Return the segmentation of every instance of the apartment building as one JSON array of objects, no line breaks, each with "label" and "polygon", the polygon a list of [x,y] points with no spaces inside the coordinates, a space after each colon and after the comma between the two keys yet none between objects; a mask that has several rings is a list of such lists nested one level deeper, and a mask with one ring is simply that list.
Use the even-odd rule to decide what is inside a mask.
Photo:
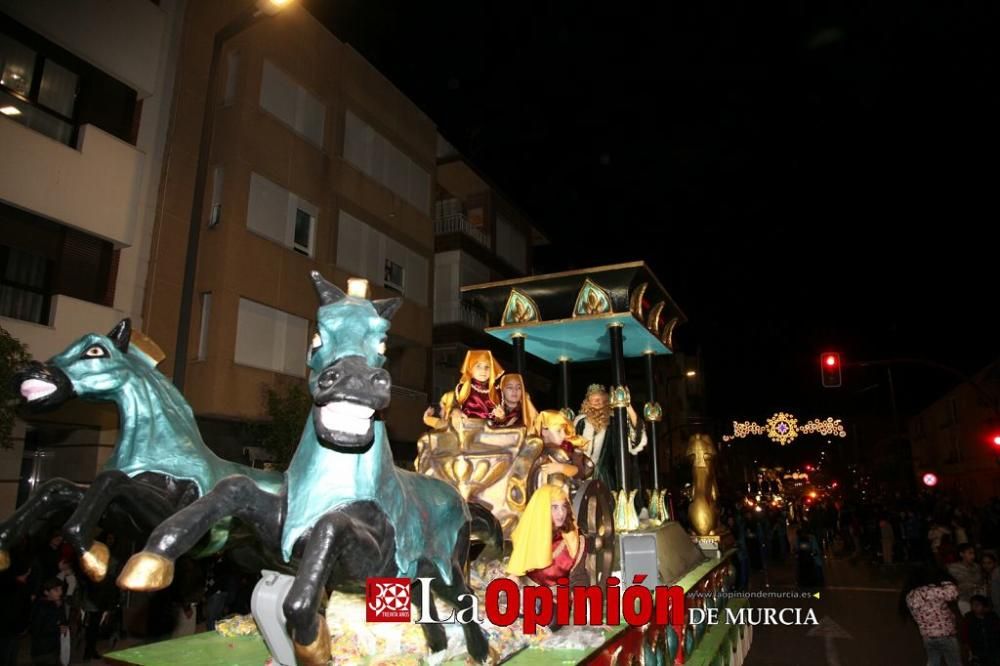
[{"label": "apartment building", "polygon": [[[247,443],[241,425],[265,418],[264,388],[304,382],[306,350],[313,331],[318,301],[308,274],[314,269],[344,287],[348,275],[368,278],[375,298],[401,296],[405,303],[393,319],[387,354],[395,388],[386,419],[393,442],[414,442],[422,431],[421,414],[428,401],[432,317],[430,288],[434,245],[433,205],[436,129],[432,121],[352,48],[338,39],[299,4],[290,2],[279,14],[262,18],[223,44],[214,89],[208,90],[213,37],[254,5],[250,0],[215,0],[189,4],[185,13],[170,132],[143,312],[148,332],[166,352],[165,370],[172,373],[180,327],[188,337],[184,390],[197,415],[207,442],[224,456],[237,459]],[[204,196],[190,321],[179,327],[187,246],[206,97],[213,126]]]},{"label": "apartment building", "polygon": [[908,431],[912,454],[914,482],[919,484],[926,473],[937,475],[939,489],[976,504],[983,504],[1000,495],[1000,447],[994,441],[1000,432],[1000,358],[979,372],[969,381],[961,383],[909,419]]},{"label": "apartment building", "polygon": [[[179,24],[175,1],[97,0],[0,0],[0,141],[5,155],[0,171],[0,326],[26,345],[34,358],[44,360],[90,330],[106,332],[123,317],[130,317],[141,327],[145,276],[169,112]],[[0,516],[6,516],[38,483],[55,476],[88,483],[106,459],[116,436],[117,416],[114,410],[81,403],[16,424],[13,449],[0,450]]]},{"label": "apartment building", "polygon": [[[433,398],[438,398],[458,381],[460,365],[468,349],[492,349],[502,364],[512,366],[512,351],[481,331],[490,324],[484,314],[462,300],[460,290],[464,286],[531,275],[533,251],[548,242],[529,220],[494,184],[463,157],[442,137],[438,137],[437,187],[434,214],[434,335]],[[528,365],[528,386],[533,396],[551,394],[553,376],[544,363],[531,358]]]}]

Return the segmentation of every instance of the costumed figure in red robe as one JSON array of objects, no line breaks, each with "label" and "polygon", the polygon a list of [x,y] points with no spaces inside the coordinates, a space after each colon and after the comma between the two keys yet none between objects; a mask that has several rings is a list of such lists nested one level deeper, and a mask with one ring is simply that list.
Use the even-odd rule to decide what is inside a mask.
[{"label": "costumed figure in red robe", "polygon": [[522,375],[515,373],[504,373],[497,382],[497,391],[501,401],[494,409],[489,420],[490,427],[495,428],[531,427],[537,417],[537,412],[525,387]]},{"label": "costumed figure in red robe", "polygon": [[571,584],[588,584],[588,578],[585,567],[581,565],[586,548],[585,543],[577,527],[566,491],[561,485],[543,485],[534,492],[511,537],[513,548],[506,572],[514,578],[525,576],[536,585],[554,587],[560,577],[569,578]]},{"label": "costumed figure in red robe", "polygon": [[442,396],[440,403],[440,416],[435,416],[435,409],[429,406],[424,415],[424,423],[432,428],[438,429],[447,427],[453,409],[459,409],[464,418],[489,420],[500,401],[495,384],[503,369],[488,350],[469,350],[461,367],[461,378],[455,389]]}]

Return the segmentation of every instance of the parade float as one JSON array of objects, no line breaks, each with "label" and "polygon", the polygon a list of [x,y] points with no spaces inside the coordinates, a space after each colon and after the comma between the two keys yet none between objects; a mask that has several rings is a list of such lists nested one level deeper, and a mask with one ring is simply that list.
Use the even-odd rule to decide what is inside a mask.
[{"label": "parade float", "polygon": [[[674,330],[685,317],[645,264],[638,262],[464,288],[462,295],[497,323],[485,332],[510,345],[510,359],[470,359],[457,388],[427,413],[428,433],[421,439],[415,473],[394,466],[385,426],[376,416],[389,404],[391,378],[384,368],[384,340],[399,299],[371,301],[366,281],[351,280],[346,294],[314,272],[312,280],[321,302],[308,363],[313,408],[288,471],[278,481],[236,468],[223,477],[206,472],[219,467],[192,426],[184,441],[204,478],[188,475],[193,490],[149,518],[159,522],[143,549],[129,560],[117,582],[126,590],[155,591],[171,585],[176,559],[185,553],[222,548],[226,528],[237,523],[253,528],[261,552],[280,565],[264,571],[253,599],[254,618],[233,618],[214,631],[107,654],[108,662],[133,664],[458,663],[741,664],[749,648],[753,628],[734,624],[711,625],[642,605],[640,598],[660,600],[660,590],[675,585],[686,594],[681,607],[738,610],[747,600],[725,595],[735,577],[725,533],[717,525],[714,446],[706,437],[693,440],[690,449],[697,494],[691,510],[693,535],[674,522],[666,489],[660,489],[656,445],[647,448],[654,472],[646,508],[639,513],[626,455],[642,455],[644,440],[655,442],[662,410],[656,401],[652,359],[672,351]],[[601,605],[588,607],[590,622],[534,622],[535,603],[511,609],[512,599],[540,600],[545,595],[510,573],[509,542],[535,493],[558,486],[569,495],[580,538],[572,575],[598,593]],[[589,387],[582,410],[611,408],[610,418],[593,427],[570,409],[570,364],[610,360],[609,387]],[[114,334],[87,338],[47,365],[137,356],[147,376],[156,358]],[[410,589],[378,599],[380,613],[390,606],[418,618],[470,617],[485,607],[485,620],[450,623],[367,623],[373,600],[360,594],[372,580],[403,579]],[[526,353],[557,366],[562,389],[560,410],[535,411],[524,383]],[[638,417],[624,379],[628,358],[645,358],[648,397]],[[153,413],[164,396],[173,402],[166,423],[191,414],[183,398],[168,391],[147,393],[146,413]],[[110,485],[97,483],[71,497],[96,521],[109,500],[89,495]],[[32,383],[21,393],[35,401],[66,388],[36,366],[26,378],[51,383],[56,391]],[[118,486],[172,473],[172,469],[115,469]],[[490,587],[519,590],[491,600]],[[82,540],[77,547],[86,556],[96,551]],[[520,379],[520,398],[509,377]]]}]

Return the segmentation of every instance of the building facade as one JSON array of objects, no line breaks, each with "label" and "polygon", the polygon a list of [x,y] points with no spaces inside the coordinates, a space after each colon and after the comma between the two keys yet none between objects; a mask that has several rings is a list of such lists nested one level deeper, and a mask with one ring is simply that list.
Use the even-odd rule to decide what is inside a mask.
[{"label": "building facade", "polygon": [[1000,448],[992,439],[1000,434],[1000,358],[972,377],[975,385],[968,382],[960,384],[909,419],[908,427],[913,463],[913,473],[918,484],[928,471],[938,477],[938,489],[975,504],[983,504],[1000,495]]},{"label": "building facade", "polygon": [[275,16],[262,19],[224,44],[214,89],[208,90],[213,36],[253,4],[245,0],[190,3],[185,14],[170,131],[143,312],[148,333],[168,355],[163,367],[169,375],[175,363],[187,244],[206,95],[214,124],[204,196],[191,317],[185,328],[188,342],[184,391],[199,418],[206,441],[224,457],[239,458],[246,443],[242,423],[266,418],[264,388],[305,383],[307,346],[313,332],[318,300],[308,274],[314,269],[344,288],[348,275],[368,278],[375,298],[401,296],[405,303],[393,319],[387,354],[394,384],[392,402],[385,416],[393,442],[415,442],[421,430],[421,413],[428,402],[434,233],[431,215],[434,186],[436,130],[432,121],[348,45],[340,41],[296,2]]},{"label": "building facade", "polygon": [[[435,210],[434,299],[434,330],[432,396],[436,401],[445,392],[454,388],[459,379],[459,369],[466,353],[471,349],[491,349],[504,369],[513,369],[512,350],[482,331],[495,322],[488,322],[486,315],[462,300],[461,287],[524,276],[532,273],[532,261],[534,250],[548,242],[524,214],[489,180],[464,158],[443,138],[439,136]],[[551,394],[553,378],[545,370],[545,364],[529,357],[526,384],[534,399]]]},{"label": "building facade", "polygon": [[[146,274],[169,113],[179,25],[177,3],[127,0],[1,0],[0,13],[0,140],[6,157],[0,167],[0,326],[26,345],[33,358],[45,360],[88,331],[107,332],[124,316],[141,326]],[[0,516],[7,515],[40,481],[57,476],[88,483],[106,460],[116,436],[117,416],[113,409],[71,403],[56,412],[16,423],[13,448],[0,450]]]}]

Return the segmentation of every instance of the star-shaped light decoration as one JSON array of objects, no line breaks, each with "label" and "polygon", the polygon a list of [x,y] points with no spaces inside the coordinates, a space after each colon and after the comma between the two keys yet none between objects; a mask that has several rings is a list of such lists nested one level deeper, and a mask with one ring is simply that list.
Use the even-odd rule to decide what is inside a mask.
[{"label": "star-shaped light decoration", "polygon": [[792,415],[782,412],[778,412],[767,420],[767,434],[769,438],[783,446],[795,440],[798,436],[798,423],[796,418]]}]

